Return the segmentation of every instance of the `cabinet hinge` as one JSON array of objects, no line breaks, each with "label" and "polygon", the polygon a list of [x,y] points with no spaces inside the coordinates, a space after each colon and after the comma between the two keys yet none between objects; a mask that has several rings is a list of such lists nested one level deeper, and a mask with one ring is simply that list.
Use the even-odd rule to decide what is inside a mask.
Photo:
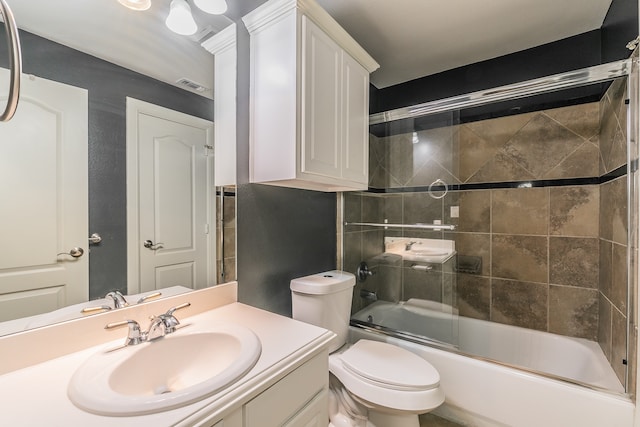
[{"label": "cabinet hinge", "polygon": [[210,228],[209,224],[205,224],[205,234],[209,234],[210,230]]},{"label": "cabinet hinge", "polygon": [[212,155],[214,147],[210,145],[204,145],[204,155],[209,157],[210,151]]}]

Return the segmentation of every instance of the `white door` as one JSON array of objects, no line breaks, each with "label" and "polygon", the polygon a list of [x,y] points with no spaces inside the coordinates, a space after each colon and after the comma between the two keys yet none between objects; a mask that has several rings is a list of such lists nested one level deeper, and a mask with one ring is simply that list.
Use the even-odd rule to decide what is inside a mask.
[{"label": "white door", "polygon": [[[31,76],[22,75],[21,97],[16,114],[11,121],[0,124],[0,321],[43,313],[71,304],[88,300],[88,151],[88,107],[86,90]],[[8,71],[0,68],[0,104],[4,107],[7,97]],[[83,254],[77,257],[65,255],[75,248],[82,248]]]},{"label": "white door", "polygon": [[213,132],[213,123],[140,101],[127,98],[127,145],[128,229],[130,254],[135,255],[129,258],[129,293],[142,292],[179,285],[195,289],[211,285],[215,276],[214,226],[213,162],[212,138]]}]

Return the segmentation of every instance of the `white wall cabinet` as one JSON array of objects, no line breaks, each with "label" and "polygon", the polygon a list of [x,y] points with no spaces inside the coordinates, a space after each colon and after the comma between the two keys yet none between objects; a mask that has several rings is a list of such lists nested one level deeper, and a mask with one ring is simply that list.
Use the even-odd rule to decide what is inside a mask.
[{"label": "white wall cabinet", "polygon": [[236,184],[236,103],[237,69],[236,24],[234,23],[201,44],[203,47],[214,55],[214,137],[215,145],[214,164],[214,180],[215,186],[227,186]]},{"label": "white wall cabinet", "polygon": [[338,191],[366,189],[368,180],[368,113],[369,73],[378,68],[378,64],[313,0],[271,0],[243,18],[250,33],[251,65],[251,81],[250,178],[251,182],[325,191]]}]

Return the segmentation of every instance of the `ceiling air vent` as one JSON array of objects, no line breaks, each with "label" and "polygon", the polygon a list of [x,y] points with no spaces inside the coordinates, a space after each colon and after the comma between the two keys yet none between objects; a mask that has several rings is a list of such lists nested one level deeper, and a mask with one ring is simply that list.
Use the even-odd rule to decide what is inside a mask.
[{"label": "ceiling air vent", "polygon": [[198,92],[204,92],[208,90],[210,90],[200,84],[186,78],[182,78],[176,81],[177,85],[183,86],[191,90]]}]

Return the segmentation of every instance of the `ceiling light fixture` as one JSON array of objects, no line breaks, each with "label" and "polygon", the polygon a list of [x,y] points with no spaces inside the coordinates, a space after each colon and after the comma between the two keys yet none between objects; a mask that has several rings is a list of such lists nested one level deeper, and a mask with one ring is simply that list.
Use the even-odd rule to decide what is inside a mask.
[{"label": "ceiling light fixture", "polygon": [[211,14],[219,15],[225,13],[227,9],[227,4],[225,0],[194,0],[195,5],[200,9],[205,12]]},{"label": "ceiling light fixture", "polygon": [[118,0],[119,3],[130,9],[138,11],[142,11],[147,10],[150,8],[151,4],[151,0]]},{"label": "ceiling light fixture", "polygon": [[172,0],[170,6],[170,11],[165,21],[166,26],[172,31],[181,35],[193,35],[197,30],[197,25],[194,20],[189,6],[185,0]]}]

